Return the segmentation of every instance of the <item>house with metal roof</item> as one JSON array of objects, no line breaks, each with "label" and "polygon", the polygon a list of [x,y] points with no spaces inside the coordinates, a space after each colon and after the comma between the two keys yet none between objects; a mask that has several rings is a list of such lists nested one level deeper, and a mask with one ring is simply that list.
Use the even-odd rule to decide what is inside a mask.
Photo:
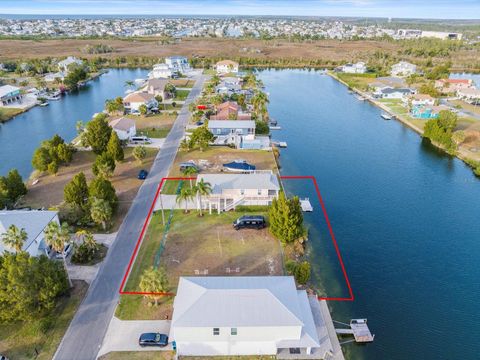
[{"label": "house with metal roof", "polygon": [[[38,256],[43,254],[48,255],[48,246],[45,242],[44,237],[44,233],[45,229],[50,222],[55,222],[59,223],[58,213],[55,211],[37,211],[33,210],[29,211],[21,210],[7,210],[3,211],[0,211],[0,238],[8,229],[11,225],[15,225],[19,229],[24,229],[28,236],[22,249],[27,252],[32,256]],[[0,239],[0,255],[5,251],[15,251],[6,247]]]},{"label": "house with metal roof", "polygon": [[324,319],[316,296],[308,296],[305,290],[297,290],[293,276],[245,276],[211,277],[180,277],[177,293],[174,300],[170,336],[175,343],[178,356],[220,356],[269,355],[281,358],[339,359],[344,357],[333,357],[339,349],[335,334],[328,333],[327,323],[331,323],[331,318]]},{"label": "house with metal roof", "polygon": [[196,182],[203,181],[210,184],[212,191],[209,195],[205,197],[202,207],[207,208],[211,214],[213,209],[219,213],[223,211],[228,211],[240,205],[268,205],[277,197],[280,190],[280,186],[277,176],[270,170],[258,170],[247,173],[237,174],[199,174]]},{"label": "house with metal roof", "polygon": [[20,88],[10,85],[2,85],[4,86],[0,86],[0,106],[7,106],[15,104],[17,102],[21,102],[23,96],[21,92]]},{"label": "house with metal roof", "polygon": [[122,140],[128,140],[132,137],[136,135],[136,124],[134,120],[129,118],[122,117],[113,120],[109,122],[109,124],[116,133],[119,139]]}]

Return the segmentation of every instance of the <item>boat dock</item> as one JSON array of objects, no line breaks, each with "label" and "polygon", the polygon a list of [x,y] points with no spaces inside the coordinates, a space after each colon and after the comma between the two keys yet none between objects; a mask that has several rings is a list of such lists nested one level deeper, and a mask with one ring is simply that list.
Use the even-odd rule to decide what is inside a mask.
[{"label": "boat dock", "polygon": [[270,125],[269,128],[271,130],[281,130],[281,127],[277,125],[274,126]]},{"label": "boat dock", "polygon": [[283,148],[287,148],[287,144],[286,142],[278,141],[272,141],[272,143],[271,141],[272,145],[279,146],[277,147]]},{"label": "boat dock", "polygon": [[354,341],[358,343],[362,343],[373,342],[375,335],[372,335],[368,327],[367,323],[367,319],[352,319],[349,324],[344,323],[333,320],[336,323],[350,327],[348,328],[336,328],[335,330],[337,334],[342,335],[353,335]]},{"label": "boat dock", "polygon": [[313,208],[310,202],[309,198],[303,198],[305,199],[300,199],[300,203],[302,210],[302,211],[307,212],[312,212],[313,210]]}]

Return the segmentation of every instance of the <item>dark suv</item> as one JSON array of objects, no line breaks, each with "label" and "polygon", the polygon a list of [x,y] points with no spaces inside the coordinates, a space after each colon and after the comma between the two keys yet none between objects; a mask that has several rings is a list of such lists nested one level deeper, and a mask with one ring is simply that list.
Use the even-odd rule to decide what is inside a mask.
[{"label": "dark suv", "polygon": [[259,215],[254,215],[256,216],[243,216],[239,218],[233,222],[233,227],[237,230],[245,228],[256,229],[262,229],[266,227],[266,222],[264,217]]},{"label": "dark suv", "polygon": [[146,346],[157,346],[164,347],[168,345],[168,336],[164,334],[158,333],[142,333],[139,339],[139,345],[143,347]]}]

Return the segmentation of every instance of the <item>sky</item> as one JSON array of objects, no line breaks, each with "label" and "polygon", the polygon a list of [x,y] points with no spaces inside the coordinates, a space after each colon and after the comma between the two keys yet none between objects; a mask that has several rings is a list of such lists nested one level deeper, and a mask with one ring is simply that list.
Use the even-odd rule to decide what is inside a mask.
[{"label": "sky", "polygon": [[75,15],[100,15],[104,14],[121,15],[261,15],[320,16],[386,17],[399,18],[465,19],[480,19],[480,0],[334,0],[0,0],[0,14],[19,14],[56,15],[60,14]]}]

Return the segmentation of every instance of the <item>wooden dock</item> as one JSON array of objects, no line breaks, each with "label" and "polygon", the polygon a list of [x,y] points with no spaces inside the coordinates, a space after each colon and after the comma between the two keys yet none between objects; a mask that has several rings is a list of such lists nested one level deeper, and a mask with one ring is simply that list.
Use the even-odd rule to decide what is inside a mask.
[{"label": "wooden dock", "polygon": [[272,141],[271,143],[276,146],[280,147],[281,148],[287,148],[287,144],[286,142],[278,141]]},{"label": "wooden dock", "polygon": [[335,330],[337,334],[342,335],[353,335],[356,343],[362,343],[373,342],[374,338],[369,329],[367,323],[367,319],[352,319],[349,324],[347,324],[336,321],[334,322],[351,327],[349,328],[336,328]]}]

